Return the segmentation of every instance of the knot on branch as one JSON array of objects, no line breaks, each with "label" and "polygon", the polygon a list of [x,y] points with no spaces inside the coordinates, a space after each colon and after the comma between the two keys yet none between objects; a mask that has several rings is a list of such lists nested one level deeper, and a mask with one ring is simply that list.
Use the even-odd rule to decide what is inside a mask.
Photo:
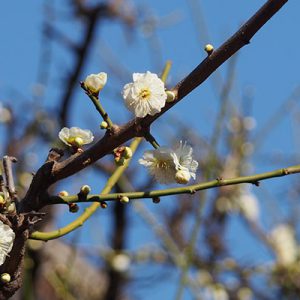
[{"label": "knot on branch", "polygon": [[60,158],[64,156],[64,151],[61,149],[55,148],[51,148],[49,152],[47,157],[47,161],[54,161],[56,162],[60,160]]}]

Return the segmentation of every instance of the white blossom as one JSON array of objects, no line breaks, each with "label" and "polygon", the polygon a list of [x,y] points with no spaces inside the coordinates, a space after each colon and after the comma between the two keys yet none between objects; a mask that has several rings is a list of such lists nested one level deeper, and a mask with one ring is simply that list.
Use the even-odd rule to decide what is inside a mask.
[{"label": "white blossom", "polygon": [[270,237],[276,252],[278,263],[284,265],[288,265],[296,261],[297,257],[297,244],[294,236],[294,232],[291,226],[287,224],[280,224],[273,229],[270,235]]},{"label": "white blossom", "polygon": [[88,76],[86,78],[84,82],[84,86],[91,92],[95,94],[98,94],[101,89],[103,88],[107,81],[107,74],[103,72],[102,72],[98,74],[91,74]]},{"label": "white blossom", "polygon": [[74,146],[79,147],[85,144],[89,144],[93,141],[94,137],[91,131],[86,129],[86,130],[81,129],[77,127],[73,127],[69,128],[65,127],[59,132],[59,137],[61,141],[70,146]]},{"label": "white blossom", "polygon": [[195,173],[198,166],[197,161],[193,160],[192,155],[193,149],[188,145],[180,141],[179,146],[175,150],[164,147],[161,147],[158,149],[146,151],[143,156],[139,161],[139,163],[147,167],[150,173],[159,183],[168,184],[176,182],[182,184],[186,184],[191,178],[195,179],[196,175]]},{"label": "white blossom", "polygon": [[143,165],[148,168],[149,173],[155,178],[157,182],[164,184],[169,184],[175,182],[176,165],[174,159],[172,155],[172,150],[164,147],[161,147],[158,149],[146,151],[141,159],[139,159],[139,163]]},{"label": "white blossom", "polygon": [[[174,158],[175,164],[176,164],[177,176],[175,175],[177,178],[177,183],[186,183],[190,180],[191,176],[194,180],[196,178],[196,174],[195,173],[197,169],[198,165],[197,161],[193,160],[192,156],[193,150],[191,146],[187,145],[187,143],[185,142],[180,141],[179,146],[174,150],[174,154],[172,154]],[[183,180],[184,181],[180,182],[182,178]]]},{"label": "white blossom", "polygon": [[145,73],[133,73],[133,82],[125,85],[122,92],[125,103],[128,109],[135,114],[135,116],[140,118],[144,117],[148,114],[152,116],[161,111],[161,108],[165,106],[165,104],[167,97],[165,90],[163,81],[155,74],[148,71]]},{"label": "white blossom", "polygon": [[13,230],[7,225],[0,221],[0,265],[2,265],[5,261],[5,260],[9,253],[12,249],[14,240],[15,238],[15,234]]}]

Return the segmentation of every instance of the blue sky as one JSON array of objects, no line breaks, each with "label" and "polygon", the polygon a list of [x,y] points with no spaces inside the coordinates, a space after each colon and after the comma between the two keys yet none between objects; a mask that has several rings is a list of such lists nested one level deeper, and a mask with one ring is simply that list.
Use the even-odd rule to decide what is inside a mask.
[{"label": "blue sky", "polygon": [[[239,51],[236,67],[236,79],[232,95],[239,102],[246,91],[252,90],[252,115],[256,121],[254,136],[262,129],[268,120],[299,84],[300,49],[299,21],[300,1],[289,1],[282,10],[255,35],[250,44]],[[218,47],[245,21],[260,7],[262,1],[255,0],[247,1],[233,0],[206,0],[200,1],[210,40],[199,39],[199,32],[196,28],[189,6],[193,1],[174,0],[170,1],[141,1],[135,0],[134,5],[150,8],[148,15],[159,21],[157,37],[161,48],[162,61],[172,60],[173,64],[169,84],[174,85],[192,70],[207,54],[202,50],[206,42]],[[8,103],[17,110],[32,104],[32,89],[39,81],[38,75],[41,46],[41,28],[43,16],[43,1],[4,1],[0,13],[0,102]],[[89,74],[104,70],[110,76],[110,69],[103,58],[104,49],[108,48],[115,58],[115,62],[125,67],[129,72],[160,71],[159,66],[153,62],[149,48],[145,45],[149,42],[142,26],[131,32],[127,32],[120,24],[105,22],[94,43],[89,62],[85,67],[82,79]],[[188,121],[191,127],[207,136],[211,129],[211,116],[215,116],[217,109],[216,92],[213,87],[212,80],[208,80],[168,113],[168,117]],[[285,160],[272,164],[264,161],[263,156],[275,152],[281,154],[285,157],[299,152],[297,130],[293,127],[291,117],[287,114],[281,121],[276,123],[269,134],[263,140],[263,145],[255,155],[253,171],[266,171],[287,166]],[[60,87],[64,85],[64,79],[72,65],[72,57],[64,51],[54,42],[51,46],[53,57],[53,62],[50,68],[50,78],[43,103],[49,108],[53,108],[60,95]],[[124,109],[121,98],[114,90],[121,90],[124,84],[131,81],[130,77],[119,80],[109,77],[107,89],[102,92],[106,107],[112,118],[123,123],[132,116]],[[75,98],[70,125],[89,126],[96,130],[98,126],[96,113],[78,86]],[[81,34],[79,23],[74,26],[68,19],[67,2],[53,1],[56,8],[57,27],[61,28],[66,35],[76,40]],[[268,189],[279,193],[286,183],[290,183],[295,179],[289,178],[284,180],[278,179],[270,180],[262,185]],[[154,131],[159,137],[160,143],[164,145],[163,134],[160,134],[159,125],[154,125]],[[232,233],[229,239],[243,235],[242,227]],[[228,62],[218,70],[225,76]],[[166,292],[170,298],[174,291],[171,287]],[[44,159],[46,153],[40,153],[40,161]],[[99,183],[91,183],[99,190]],[[167,130],[175,135],[170,125]],[[26,117],[26,111],[22,111],[21,117]],[[140,238],[144,233],[137,233]],[[235,219],[232,226],[236,226]]]}]

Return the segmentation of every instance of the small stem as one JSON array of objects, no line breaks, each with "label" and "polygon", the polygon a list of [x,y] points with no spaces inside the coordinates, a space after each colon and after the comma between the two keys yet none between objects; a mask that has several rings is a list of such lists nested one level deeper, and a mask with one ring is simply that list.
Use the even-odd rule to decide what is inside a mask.
[{"label": "small stem", "polygon": [[92,94],[86,89],[83,83],[81,83],[81,88],[85,90],[87,95],[92,101],[96,109],[100,114],[104,121],[106,121],[108,125],[108,129],[111,129],[113,125],[113,123],[111,119],[109,117],[107,113],[100,102],[99,97]]},{"label": "small stem", "polygon": [[9,194],[12,200],[15,200],[16,198],[16,191],[13,177],[12,166],[12,162],[17,162],[17,160],[15,157],[7,156],[7,155],[3,157],[3,169],[5,184]]},{"label": "small stem", "polygon": [[146,140],[147,141],[156,149],[158,149],[160,146],[156,140],[149,131],[146,133],[145,133],[144,137]]}]

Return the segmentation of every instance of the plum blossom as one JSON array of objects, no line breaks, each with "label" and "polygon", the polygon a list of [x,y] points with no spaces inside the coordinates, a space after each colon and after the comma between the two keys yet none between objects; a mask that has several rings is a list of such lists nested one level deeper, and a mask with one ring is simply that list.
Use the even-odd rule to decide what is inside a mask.
[{"label": "plum blossom", "polygon": [[86,129],[86,130],[77,127],[73,127],[69,128],[65,127],[64,128],[60,130],[59,135],[60,140],[69,146],[81,147],[82,145],[91,143],[93,141],[94,137],[91,131]]},{"label": "plum blossom", "polygon": [[164,147],[157,148],[159,149],[145,151],[143,157],[138,162],[148,168],[149,173],[154,177],[157,182],[164,184],[169,184],[175,182],[176,165],[173,158],[172,154],[172,150]]},{"label": "plum blossom", "polygon": [[176,182],[182,184],[186,184],[191,178],[195,179],[196,177],[195,173],[198,166],[198,162],[192,159],[193,148],[181,141],[178,147],[174,149],[163,147],[153,150],[149,150],[145,152],[143,156],[138,162],[148,168],[150,174],[160,183],[164,184],[168,184]]},{"label": "plum blossom", "polygon": [[98,94],[102,88],[103,88],[107,81],[107,74],[103,72],[98,73],[100,74],[92,74],[88,75],[84,81],[84,85],[88,90],[94,94]]},{"label": "plum blossom", "polygon": [[148,71],[145,73],[133,73],[133,82],[125,85],[122,92],[125,103],[128,109],[135,114],[135,116],[140,118],[144,117],[148,114],[152,116],[160,112],[165,105],[167,97],[165,90],[164,83],[157,75]]},{"label": "plum blossom", "polygon": [[193,160],[192,156],[193,150],[191,146],[187,145],[187,143],[185,142],[180,141],[180,142],[178,146],[174,151],[173,155],[176,166],[177,171],[175,175],[176,182],[181,184],[185,184],[189,181],[192,176],[193,179],[197,178],[195,173],[197,169],[198,165],[197,161]]},{"label": "plum blossom", "polygon": [[6,258],[12,249],[14,240],[15,238],[15,234],[13,230],[7,225],[0,221],[0,265],[2,265],[5,261]]}]

